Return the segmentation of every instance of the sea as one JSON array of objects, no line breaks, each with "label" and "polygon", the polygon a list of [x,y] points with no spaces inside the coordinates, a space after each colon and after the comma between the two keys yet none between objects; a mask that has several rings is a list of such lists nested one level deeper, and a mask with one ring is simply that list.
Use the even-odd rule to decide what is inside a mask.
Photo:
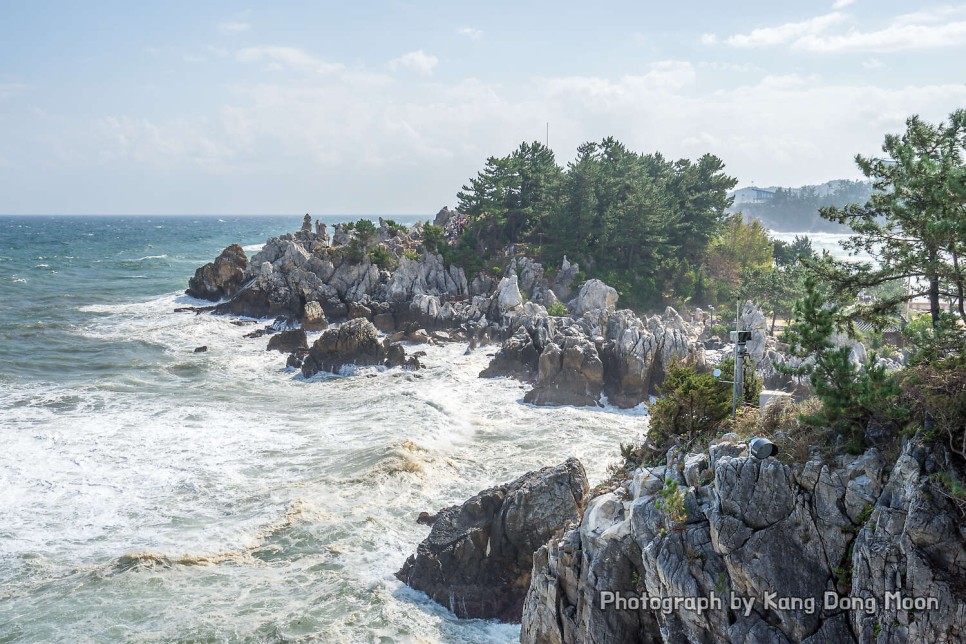
[{"label": "sea", "polygon": [[[648,428],[645,408],[539,408],[523,403],[524,387],[514,380],[477,378],[497,346],[466,353],[466,345],[426,346],[421,372],[364,368],[351,375],[306,378],[285,367],[285,355],[266,351],[268,338],[246,339],[254,322],[174,310],[204,303],[184,295],[189,277],[230,243],[240,243],[252,257],[270,236],[299,229],[302,215],[280,216],[0,217],[0,642],[406,642],[501,643],[519,641],[519,627],[483,620],[462,620],[393,577],[430,528],[416,523],[417,514],[460,503],[480,490],[576,455],[585,465],[592,485],[606,478],[608,465],[619,461],[619,443],[638,440]],[[330,225],[350,217],[322,217]],[[395,217],[401,223],[415,223],[417,217]]]}]

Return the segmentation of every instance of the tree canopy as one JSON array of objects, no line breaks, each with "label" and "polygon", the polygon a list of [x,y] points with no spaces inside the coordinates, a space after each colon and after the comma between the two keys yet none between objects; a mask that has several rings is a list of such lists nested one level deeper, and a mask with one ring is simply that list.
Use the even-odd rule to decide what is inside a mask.
[{"label": "tree canopy", "polygon": [[966,150],[966,109],[952,113],[948,121],[933,125],[915,116],[907,119],[905,133],[887,135],[882,148],[885,158],[868,158],[858,154],[855,161],[865,175],[873,180],[874,192],[865,204],[823,209],[820,214],[826,219],[849,226],[855,234],[843,245],[854,253],[865,252],[875,261],[858,263],[836,262],[828,258],[814,264],[815,271],[832,285],[835,296],[851,299],[858,291],[903,280],[912,285],[899,294],[856,309],[866,319],[877,320],[900,303],[922,295],[928,295],[933,326],[939,326],[942,296],[957,301],[959,317],[966,322],[963,302],[965,273],[962,263],[966,234],[966,168],[963,161]]},{"label": "tree canopy", "polygon": [[559,262],[565,255],[616,286],[628,304],[646,305],[655,303],[675,288],[679,277],[691,274],[690,285],[699,285],[708,246],[724,226],[731,201],[727,194],[737,181],[724,173],[724,162],[709,153],[696,160],[668,160],[659,153],[641,154],[632,151],[611,136],[600,141],[585,143],[578,148],[576,158],[563,169],[557,165],[552,151],[538,142],[523,144],[507,157],[487,159],[485,167],[458,192],[458,209],[471,219],[461,242],[486,255],[512,244],[529,244],[531,252],[547,262]]}]

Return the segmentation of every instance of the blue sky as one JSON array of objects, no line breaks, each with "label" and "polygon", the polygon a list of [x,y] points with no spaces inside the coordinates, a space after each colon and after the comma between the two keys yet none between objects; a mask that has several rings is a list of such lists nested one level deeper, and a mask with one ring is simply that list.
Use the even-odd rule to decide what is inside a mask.
[{"label": "blue sky", "polygon": [[561,163],[571,160],[579,143],[613,135],[635,150],[691,159],[709,151],[721,157],[742,185],[798,185],[859,176],[852,160],[856,153],[876,154],[885,133],[900,131],[911,113],[937,122],[966,103],[966,4],[839,0],[820,3],[588,2],[275,2],[271,3],[0,0],[0,213],[227,214],[310,212],[321,214],[429,213],[455,202],[456,191],[492,155],[505,155],[523,140],[543,140],[550,122],[550,143]]}]

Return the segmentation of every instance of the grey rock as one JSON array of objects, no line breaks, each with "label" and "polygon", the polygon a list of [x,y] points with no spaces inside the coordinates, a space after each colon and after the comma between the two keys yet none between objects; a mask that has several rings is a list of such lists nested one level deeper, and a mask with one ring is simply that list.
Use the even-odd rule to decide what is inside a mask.
[{"label": "grey rock", "polygon": [[576,459],[568,459],[565,463],[525,474],[511,483],[484,490],[461,505],[443,509],[438,513],[430,534],[418,547],[416,553],[407,560],[396,576],[411,587],[426,592],[432,599],[448,608],[460,617],[498,619],[505,622],[519,623],[532,569],[533,553],[552,536],[562,531],[568,522],[579,520],[589,487],[583,468]]}]

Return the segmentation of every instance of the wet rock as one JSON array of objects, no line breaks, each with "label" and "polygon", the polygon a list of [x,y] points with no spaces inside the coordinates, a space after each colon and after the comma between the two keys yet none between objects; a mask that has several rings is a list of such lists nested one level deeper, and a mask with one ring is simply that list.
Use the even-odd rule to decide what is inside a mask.
[{"label": "wet rock", "polygon": [[317,301],[311,301],[306,303],[304,310],[304,315],[301,321],[301,327],[307,331],[318,331],[326,329],[329,325],[322,307]]},{"label": "wet rock", "polygon": [[293,353],[300,350],[308,350],[307,337],[304,328],[283,331],[275,334],[270,337],[267,347],[269,351],[273,350],[285,353]]},{"label": "wet rock", "polygon": [[195,353],[203,353],[208,351],[208,346],[206,345],[196,347],[193,351]]},{"label": "wet rock", "polygon": [[384,364],[386,357],[386,350],[371,322],[362,318],[348,321],[337,328],[326,330],[313,344],[302,366],[303,375],[307,378],[321,371],[337,373],[346,365],[370,366]]},{"label": "wet rock", "polygon": [[[604,369],[595,345],[587,339],[575,333],[558,335],[543,351],[538,361],[538,373],[535,385],[524,397],[525,402],[540,405],[559,405],[592,406],[599,405],[603,383]],[[565,333],[574,329],[564,329]]]},{"label": "wet rock", "polygon": [[193,297],[214,301],[230,297],[236,293],[244,282],[245,271],[248,266],[248,259],[242,248],[236,243],[224,249],[215,260],[197,269],[193,278],[189,279],[189,285],[186,293]]},{"label": "wet rock", "polygon": [[421,591],[462,618],[498,619],[505,622],[519,623],[524,600],[529,585],[534,550],[571,521],[579,520],[589,486],[583,468],[576,459],[570,459],[563,464],[528,473],[510,483],[484,490],[461,505],[443,509],[438,514],[430,533],[396,575],[403,582]]}]

